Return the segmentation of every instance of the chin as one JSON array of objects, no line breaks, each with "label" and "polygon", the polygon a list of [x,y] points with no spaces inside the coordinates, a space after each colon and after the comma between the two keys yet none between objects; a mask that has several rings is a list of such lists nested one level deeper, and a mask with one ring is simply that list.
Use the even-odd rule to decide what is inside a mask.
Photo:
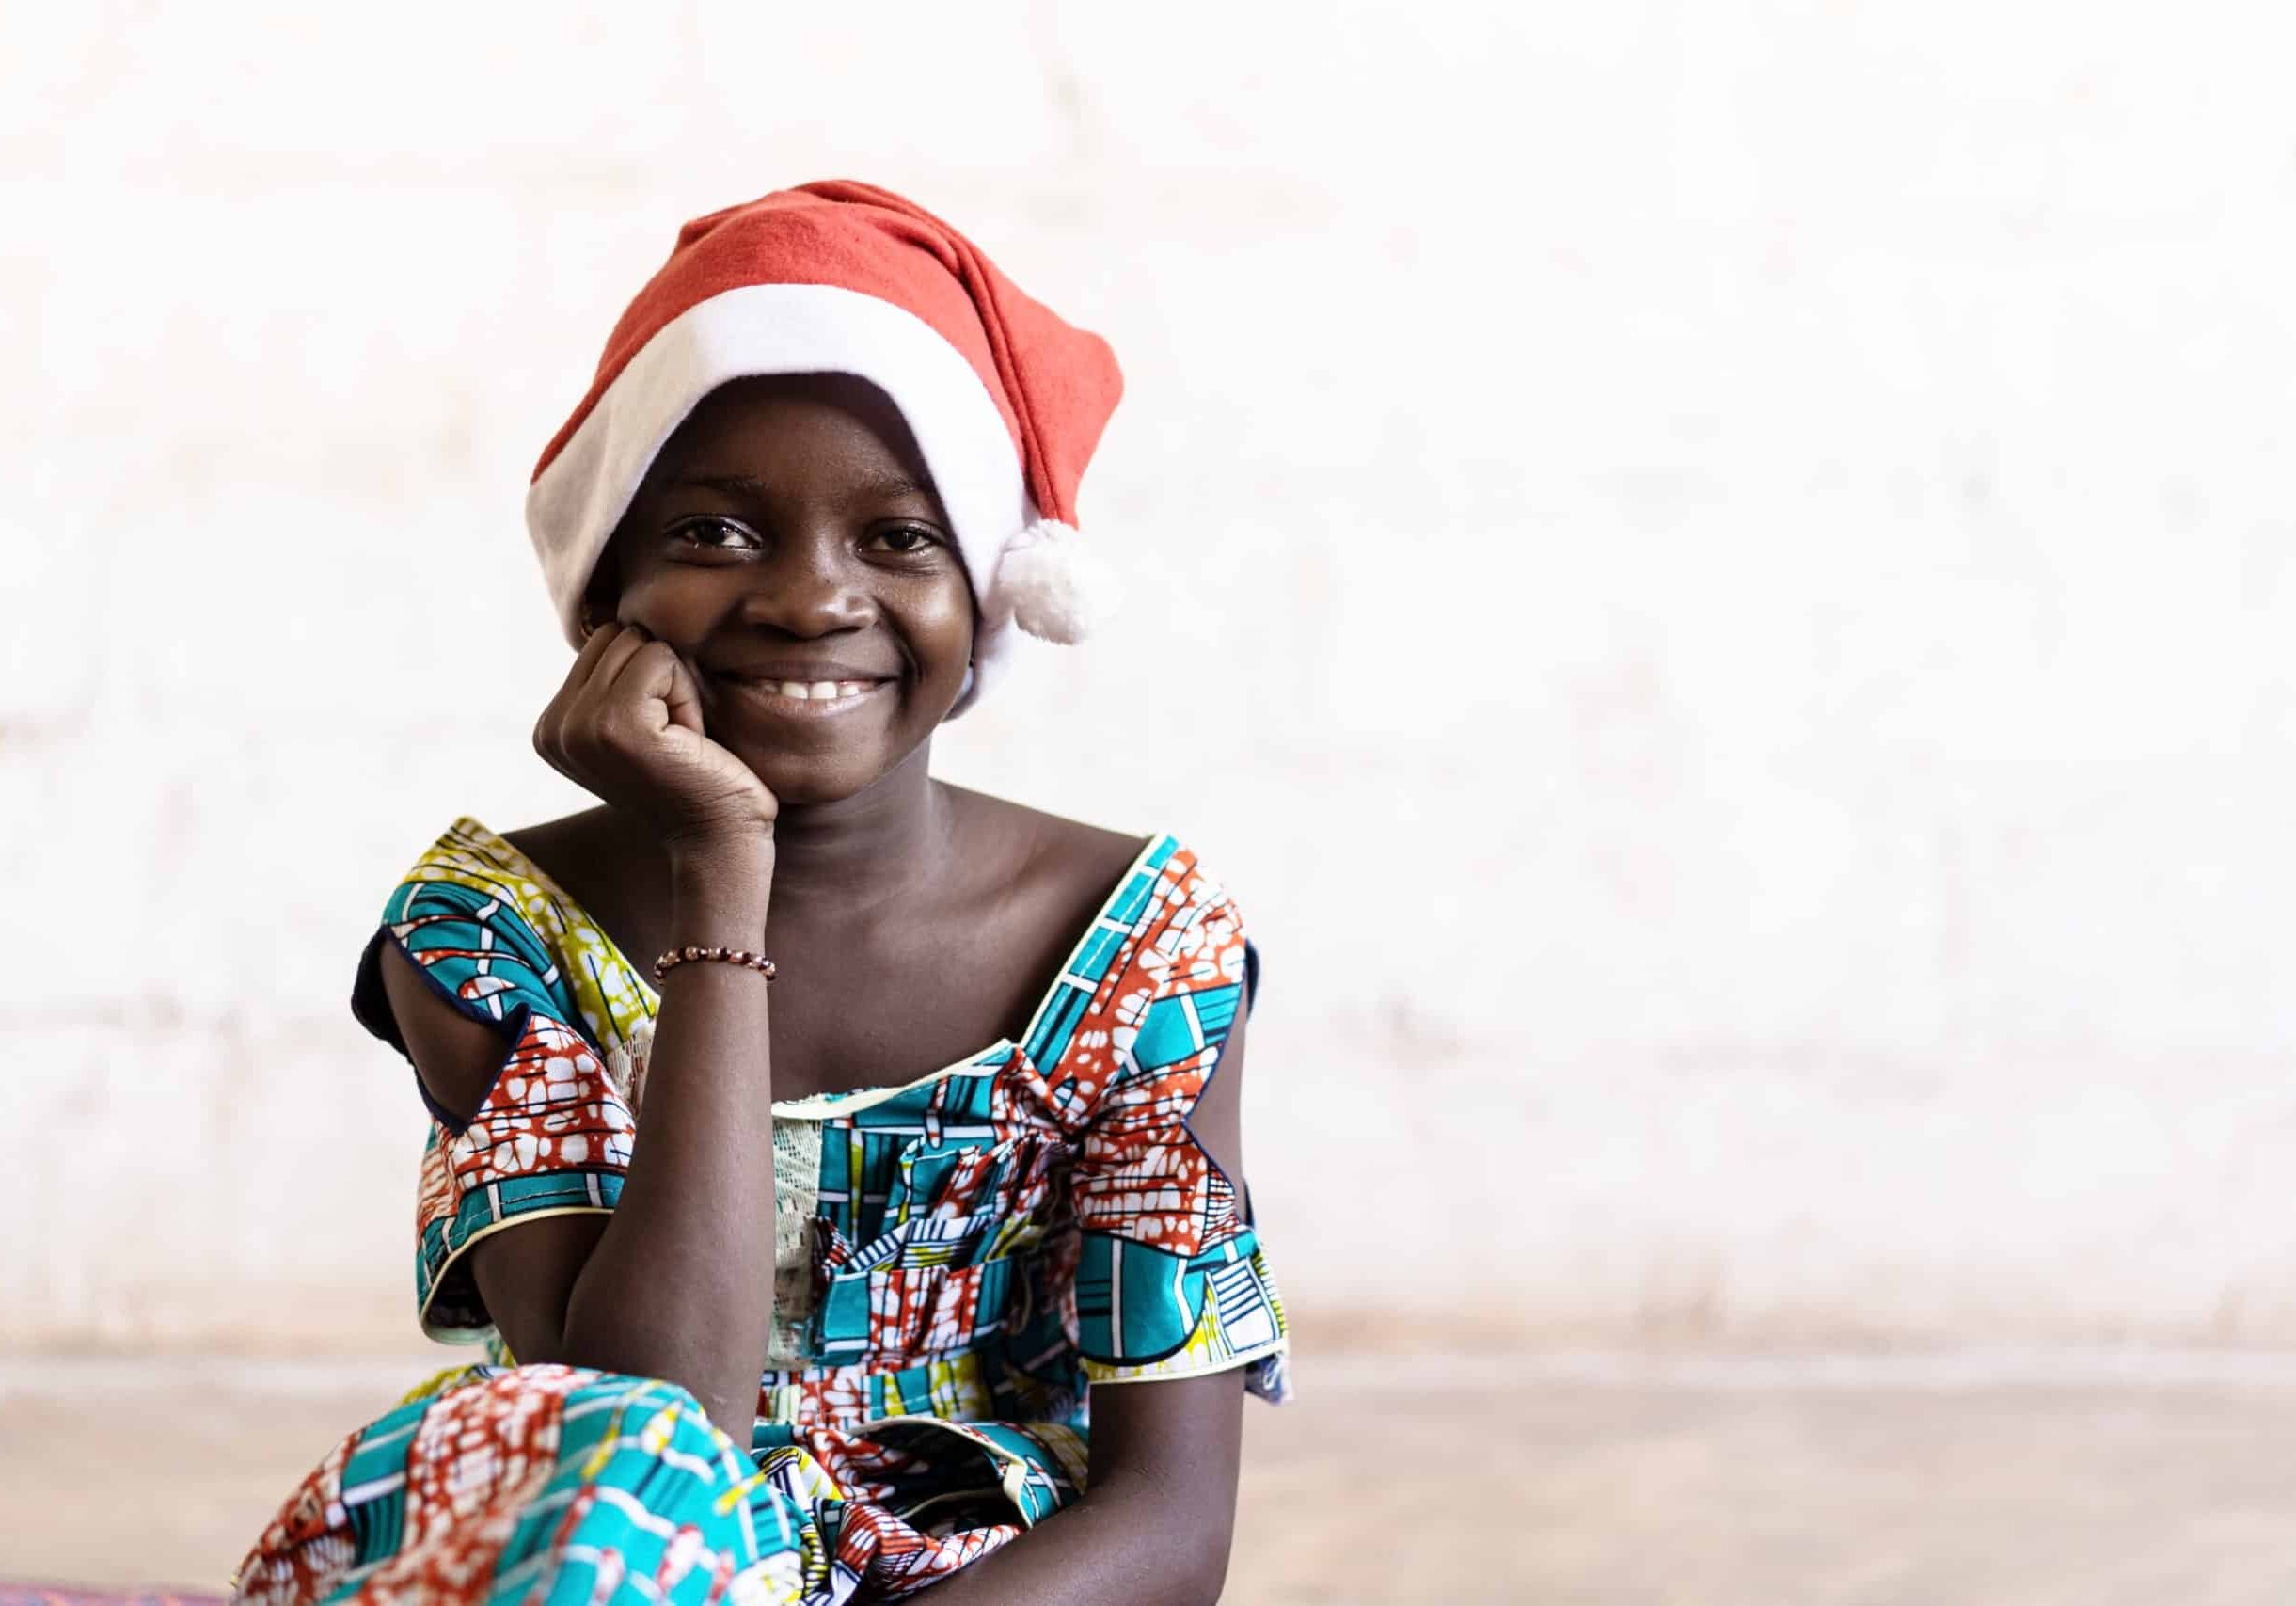
[{"label": "chin", "polygon": [[825,755],[817,759],[794,758],[786,753],[766,754],[738,754],[784,808],[808,808],[845,801],[865,790],[886,771],[882,768]]}]

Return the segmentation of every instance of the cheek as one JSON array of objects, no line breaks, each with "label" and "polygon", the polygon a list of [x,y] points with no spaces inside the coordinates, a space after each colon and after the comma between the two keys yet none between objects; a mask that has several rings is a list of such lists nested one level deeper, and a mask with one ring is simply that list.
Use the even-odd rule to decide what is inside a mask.
[{"label": "cheek", "polygon": [[619,616],[637,622],[657,635],[673,638],[707,626],[721,604],[720,587],[710,584],[710,572],[703,568],[633,564],[624,576]]},{"label": "cheek", "polygon": [[974,606],[969,588],[960,575],[952,581],[913,596],[906,608],[909,633],[923,668],[934,678],[959,679],[972,658],[976,623]]}]

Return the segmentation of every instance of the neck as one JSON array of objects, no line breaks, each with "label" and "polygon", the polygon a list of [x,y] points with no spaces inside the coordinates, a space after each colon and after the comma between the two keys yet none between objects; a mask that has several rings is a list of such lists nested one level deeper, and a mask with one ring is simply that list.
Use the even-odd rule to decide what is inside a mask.
[{"label": "neck", "polygon": [[954,823],[948,791],[930,777],[928,741],[892,771],[857,795],[830,803],[783,807],[775,825],[774,902],[795,909],[831,899],[845,911],[861,911],[910,888],[946,864]]}]

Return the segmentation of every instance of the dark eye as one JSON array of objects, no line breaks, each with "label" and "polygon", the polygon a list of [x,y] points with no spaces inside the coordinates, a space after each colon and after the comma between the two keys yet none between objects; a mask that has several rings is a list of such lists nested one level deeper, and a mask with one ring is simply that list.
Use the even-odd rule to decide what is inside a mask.
[{"label": "dark eye", "polygon": [[915,553],[940,544],[940,538],[932,530],[912,525],[893,527],[877,533],[873,538],[890,551],[901,554]]},{"label": "dark eye", "polygon": [[736,522],[717,517],[702,517],[684,521],[673,527],[668,533],[673,538],[716,550],[736,549],[736,543],[756,544],[757,538],[754,533]]}]

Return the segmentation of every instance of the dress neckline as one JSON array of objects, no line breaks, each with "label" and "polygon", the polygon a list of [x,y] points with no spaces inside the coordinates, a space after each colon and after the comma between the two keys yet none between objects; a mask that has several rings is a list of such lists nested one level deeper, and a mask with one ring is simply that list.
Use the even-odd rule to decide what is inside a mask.
[{"label": "dress neckline", "polygon": [[[1002,1036],[971,1055],[903,1083],[869,1086],[815,1094],[794,1101],[773,1100],[773,1114],[804,1120],[860,1111],[1003,1057],[1007,1061],[1021,1044],[1036,1041],[1047,1012],[1059,994],[1063,978],[1074,975],[1092,937],[1111,917],[1111,912],[1143,868],[1172,837],[1167,832],[1152,835],[1085,923],[1056,975],[1038,1000],[1021,1040]],[[482,841],[512,864],[593,934],[601,948],[627,975],[650,1020],[658,1014],[660,996],[647,975],[635,966],[601,923],[524,851],[474,817],[466,814],[455,819],[453,829]]]}]

